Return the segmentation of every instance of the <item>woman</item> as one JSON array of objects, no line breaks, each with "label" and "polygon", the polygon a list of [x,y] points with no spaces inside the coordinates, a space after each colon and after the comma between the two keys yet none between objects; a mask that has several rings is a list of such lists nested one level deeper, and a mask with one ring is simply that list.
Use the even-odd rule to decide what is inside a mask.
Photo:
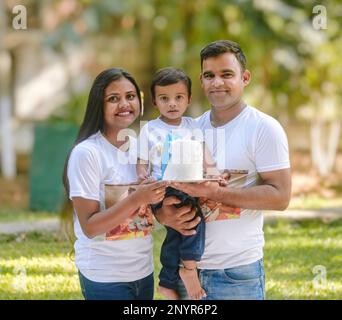
[{"label": "woman", "polygon": [[123,69],[113,68],[104,71],[97,76],[90,91],[88,102],[83,122],[80,128],[78,136],[65,164],[63,182],[74,207],[74,228],[77,239],[75,245],[76,265],[79,271],[80,284],[85,299],[153,299],[153,274],[152,239],[147,228],[142,232],[135,233],[127,227],[135,217],[133,213],[138,212],[139,208],[149,203],[157,203],[163,199],[165,192],[165,182],[155,182],[141,185],[119,201],[105,208],[105,185],[134,183],[137,179],[135,167],[136,161],[136,142],[134,138],[128,136],[124,139],[119,139],[123,130],[129,127],[139,115],[141,107],[141,99],[139,87],[133,77]]}]

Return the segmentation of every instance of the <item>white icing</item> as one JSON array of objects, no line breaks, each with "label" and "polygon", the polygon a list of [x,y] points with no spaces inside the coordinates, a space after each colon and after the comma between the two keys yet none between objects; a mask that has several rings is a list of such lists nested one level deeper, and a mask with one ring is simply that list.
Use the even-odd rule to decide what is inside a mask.
[{"label": "white icing", "polygon": [[199,141],[193,140],[176,140],[172,141],[170,145],[171,157],[167,165],[163,178],[163,180],[203,180],[203,143]]}]

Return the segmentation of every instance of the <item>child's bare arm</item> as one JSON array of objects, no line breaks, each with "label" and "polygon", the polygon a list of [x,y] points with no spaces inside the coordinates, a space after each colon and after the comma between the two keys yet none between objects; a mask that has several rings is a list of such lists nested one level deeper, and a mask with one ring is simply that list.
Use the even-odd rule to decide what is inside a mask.
[{"label": "child's bare arm", "polygon": [[204,144],[204,149],[203,147],[204,153],[203,151],[204,157],[203,164],[203,168],[205,176],[211,175],[214,176],[220,175],[220,173],[216,166],[216,163],[213,158],[210,152],[205,143]]},{"label": "child's bare arm", "polygon": [[204,159],[203,163],[205,176],[213,176],[218,177],[218,182],[220,186],[226,186],[231,175],[227,172],[220,173],[220,172],[217,168],[216,163],[213,158],[209,150],[205,144],[204,142]]},{"label": "child's bare arm", "polygon": [[138,159],[138,161],[136,167],[137,174],[138,178],[139,183],[140,182],[146,179],[148,179],[149,174],[148,169],[148,161],[142,160],[143,159]]}]

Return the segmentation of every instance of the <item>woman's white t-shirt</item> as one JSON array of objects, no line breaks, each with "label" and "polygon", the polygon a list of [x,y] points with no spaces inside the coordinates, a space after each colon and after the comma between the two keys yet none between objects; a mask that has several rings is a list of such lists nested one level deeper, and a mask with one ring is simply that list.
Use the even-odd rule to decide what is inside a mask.
[{"label": "woman's white t-shirt", "polygon": [[[152,238],[150,234],[143,236],[132,237],[124,239],[108,237],[108,233],[90,239],[82,231],[77,215],[74,213],[74,229],[77,239],[75,243],[76,266],[85,277],[95,282],[128,282],[142,279],[153,272]],[[125,184],[137,181],[136,171],[137,147],[136,139],[130,137],[130,147],[127,152],[123,152],[111,144],[99,131],[77,145],[72,152],[68,164],[68,176],[70,188],[69,198],[78,197],[99,201],[101,210],[105,209],[104,202],[104,188],[106,184]]]}]

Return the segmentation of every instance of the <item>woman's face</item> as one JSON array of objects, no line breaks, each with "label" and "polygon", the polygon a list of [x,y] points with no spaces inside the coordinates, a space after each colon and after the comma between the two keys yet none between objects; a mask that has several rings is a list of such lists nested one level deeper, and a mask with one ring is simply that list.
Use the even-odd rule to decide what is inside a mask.
[{"label": "woman's face", "polygon": [[106,88],[104,94],[104,123],[106,129],[125,128],[131,125],[138,116],[140,111],[140,105],[138,96],[135,88],[133,84],[126,78],[123,77],[119,79],[111,82]]}]

